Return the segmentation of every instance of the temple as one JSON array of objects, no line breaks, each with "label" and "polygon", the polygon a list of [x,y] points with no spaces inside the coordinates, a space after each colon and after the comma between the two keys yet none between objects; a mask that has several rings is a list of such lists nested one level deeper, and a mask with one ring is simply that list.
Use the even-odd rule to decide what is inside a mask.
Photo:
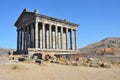
[{"label": "temple", "polygon": [[30,12],[25,9],[23,11],[15,23],[15,25],[17,29],[17,50],[16,52],[21,54],[25,54],[32,55],[35,53],[48,54],[53,54],[51,53],[58,54],[75,54],[78,49],[77,31],[77,29],[79,25],[68,21],[55,18],[44,15],[38,13],[38,10],[33,11],[35,12]]}]

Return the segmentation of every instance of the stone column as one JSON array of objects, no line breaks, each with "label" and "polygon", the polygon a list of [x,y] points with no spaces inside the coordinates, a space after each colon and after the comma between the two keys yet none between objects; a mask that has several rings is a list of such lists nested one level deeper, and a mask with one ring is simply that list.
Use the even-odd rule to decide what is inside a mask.
[{"label": "stone column", "polygon": [[55,49],[58,49],[58,37],[57,36],[58,28],[59,27],[55,26],[56,30],[55,28],[55,40],[56,38],[55,43]]},{"label": "stone column", "polygon": [[71,47],[70,45],[72,51],[73,49],[73,41],[72,32],[72,28],[70,31],[70,43]]},{"label": "stone column", "polygon": [[55,43],[56,40],[55,35],[55,26],[53,26],[54,29],[52,31],[52,47],[54,50],[56,46]]},{"label": "stone column", "polygon": [[22,27],[22,51],[24,47],[24,29]]},{"label": "stone column", "polygon": [[63,27],[61,27],[61,49],[63,49]]},{"label": "stone column", "polygon": [[35,48],[38,48],[38,22],[35,22]]},{"label": "stone column", "polygon": [[52,30],[52,25],[49,25],[49,42],[50,40],[49,45],[50,47],[48,48],[52,49],[52,34],[51,36]]},{"label": "stone column", "polygon": [[23,43],[23,50],[27,49],[26,48],[26,34],[25,30],[26,31],[24,26],[23,31],[24,35],[23,38],[24,36]]},{"label": "stone column", "polygon": [[43,50],[45,47],[45,23],[43,23],[42,27],[43,31],[42,29],[43,35]]},{"label": "stone column", "polygon": [[30,37],[29,30],[29,26],[27,26],[27,41],[26,39],[27,46],[26,47],[27,49],[30,48]]},{"label": "stone column", "polygon": [[22,50],[22,29],[20,29],[20,50]]},{"label": "stone column", "polygon": [[40,37],[39,35],[40,39],[40,47],[42,50],[43,46],[41,45],[43,45],[42,41],[43,43],[43,39],[41,38],[43,38],[42,33],[42,24],[40,27],[40,32],[39,30]]},{"label": "stone column", "polygon": [[78,50],[78,40],[77,42],[78,38],[77,35],[77,30],[75,30],[75,49]]},{"label": "stone column", "polygon": [[59,27],[58,30],[58,49],[61,49],[61,32],[59,31],[61,31]]},{"label": "stone column", "polygon": [[47,24],[46,31],[45,35],[46,33],[46,39],[45,37],[46,41],[46,48],[49,49],[49,40],[50,42],[49,37],[49,26]]},{"label": "stone column", "polygon": [[19,40],[20,42],[19,37],[19,30],[17,30],[17,51],[19,51],[19,42],[20,44]]},{"label": "stone column", "polygon": [[68,51],[68,28],[66,28],[66,48]]},{"label": "stone column", "polygon": [[27,48],[27,27],[25,27],[25,51]]},{"label": "stone column", "polygon": [[23,50],[25,50],[25,28],[23,28]]},{"label": "stone column", "polygon": [[30,31],[31,35],[31,43],[30,41],[31,45],[31,48],[34,48],[34,27],[32,23],[31,26],[31,33]]}]

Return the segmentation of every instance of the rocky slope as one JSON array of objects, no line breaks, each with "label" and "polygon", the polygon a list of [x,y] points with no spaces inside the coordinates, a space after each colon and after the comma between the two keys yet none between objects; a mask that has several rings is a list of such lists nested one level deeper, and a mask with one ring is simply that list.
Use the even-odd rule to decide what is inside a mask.
[{"label": "rocky slope", "polygon": [[87,46],[83,48],[79,49],[82,56],[93,57],[105,57],[103,58],[107,57],[107,60],[109,56],[110,57],[116,59],[120,59],[120,38],[114,37],[110,37],[108,38],[107,38],[103,40],[102,40],[99,42],[94,43]]},{"label": "rocky slope", "polygon": [[5,48],[0,48],[0,55],[6,55],[10,52],[13,53],[11,52],[15,51],[15,49]]}]

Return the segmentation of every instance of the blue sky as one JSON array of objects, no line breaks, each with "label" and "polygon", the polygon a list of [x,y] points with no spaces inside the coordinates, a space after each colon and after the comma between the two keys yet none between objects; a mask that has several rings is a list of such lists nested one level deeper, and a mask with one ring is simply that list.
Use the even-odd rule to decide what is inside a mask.
[{"label": "blue sky", "polygon": [[78,42],[79,48],[83,47],[87,45],[101,40],[108,37],[120,37],[120,0],[0,0],[0,47],[9,48],[16,48],[16,28],[14,25],[15,22],[21,13],[24,8],[26,8],[30,11],[35,11],[33,10],[38,9],[39,11],[39,13],[47,15],[53,17],[62,19],[66,19],[67,21],[74,22],[80,24],[79,28],[78,29]]}]

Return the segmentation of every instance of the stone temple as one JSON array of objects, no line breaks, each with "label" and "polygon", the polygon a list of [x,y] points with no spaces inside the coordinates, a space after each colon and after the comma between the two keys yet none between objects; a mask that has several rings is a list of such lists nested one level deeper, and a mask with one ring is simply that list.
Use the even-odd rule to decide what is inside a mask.
[{"label": "stone temple", "polygon": [[16,53],[21,54],[29,54],[27,55],[31,56],[36,53],[40,53],[44,55],[51,54],[73,54],[77,52],[78,50],[77,32],[77,29],[79,25],[68,21],[55,18],[44,15],[38,13],[38,10],[33,11],[35,12],[30,12],[25,9],[23,11],[15,23],[15,25],[17,29],[17,49]]}]

